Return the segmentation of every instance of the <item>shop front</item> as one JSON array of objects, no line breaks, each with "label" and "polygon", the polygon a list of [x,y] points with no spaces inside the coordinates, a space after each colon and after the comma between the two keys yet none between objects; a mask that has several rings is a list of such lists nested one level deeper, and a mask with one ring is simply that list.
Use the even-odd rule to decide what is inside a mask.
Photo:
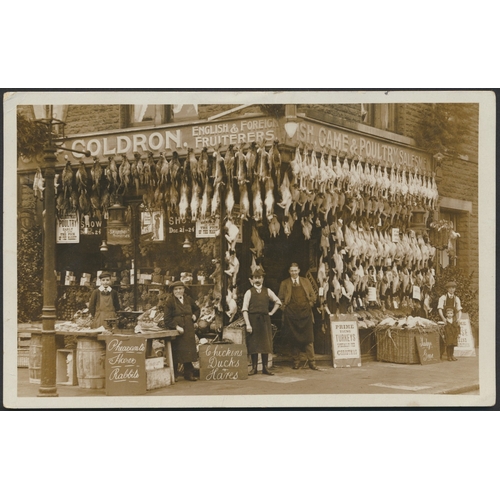
[{"label": "shop front", "polygon": [[[377,355],[376,327],[389,315],[421,317],[420,329],[431,325],[426,319],[429,295],[435,281],[435,250],[427,233],[438,206],[438,194],[431,155],[415,148],[411,140],[394,134],[376,135],[375,130],[361,127],[353,130],[295,115],[293,128],[285,118],[255,116],[73,136],[63,144],[69,148],[90,150],[91,158],[72,152],[57,169],[56,187],[57,239],[57,320],[79,324],[82,329],[89,327],[88,302],[103,270],[111,273],[111,286],[118,292],[121,311],[116,323],[108,325],[114,331],[147,333],[148,327],[161,329],[163,309],[172,282],[182,279],[201,310],[197,331],[198,339],[224,341],[226,332],[241,331],[240,342],[244,342],[241,304],[253,269],[263,268],[266,286],[277,292],[292,262],[299,264],[301,275],[309,280],[318,298],[314,309],[316,353],[335,360],[335,322],[341,322],[345,342],[351,341],[350,322],[356,322],[357,341],[354,359]],[[287,355],[287,343],[281,331],[281,315],[273,316],[275,353]],[[37,173],[36,165],[23,165],[24,173]]]}]

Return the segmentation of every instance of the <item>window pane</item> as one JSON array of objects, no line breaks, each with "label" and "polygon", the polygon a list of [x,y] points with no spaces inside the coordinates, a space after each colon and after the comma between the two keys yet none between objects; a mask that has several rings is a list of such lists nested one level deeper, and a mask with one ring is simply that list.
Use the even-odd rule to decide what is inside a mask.
[{"label": "window pane", "polygon": [[154,121],[155,115],[155,105],[133,105],[132,108],[133,108],[132,121],[136,123],[141,122],[150,121]]}]

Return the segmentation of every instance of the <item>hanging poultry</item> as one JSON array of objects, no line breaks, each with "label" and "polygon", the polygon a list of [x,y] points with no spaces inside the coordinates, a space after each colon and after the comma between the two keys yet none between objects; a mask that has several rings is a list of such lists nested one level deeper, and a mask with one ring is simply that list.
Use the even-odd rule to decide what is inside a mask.
[{"label": "hanging poultry", "polygon": [[269,177],[269,170],[268,153],[266,152],[264,139],[258,150],[258,177],[260,181],[263,181]]},{"label": "hanging poultry", "polygon": [[34,195],[36,199],[44,200],[43,199],[43,190],[45,189],[44,185],[44,181],[40,167],[38,167],[34,177],[33,185]]},{"label": "hanging poultry", "polygon": [[258,259],[263,256],[264,242],[260,237],[258,231],[255,225],[253,223],[252,225],[252,229],[251,242],[253,246],[250,249],[253,254],[254,254],[256,259]]},{"label": "hanging poultry", "polygon": [[[122,194],[127,192],[131,177],[131,166],[129,161],[126,155],[122,155],[122,161],[119,168],[120,186],[122,189]],[[161,156],[162,160],[164,158]]]},{"label": "hanging poultry", "polygon": [[246,160],[245,156],[243,152],[243,148],[244,144],[239,144],[241,145],[235,147],[235,159],[237,167],[237,182],[239,186],[241,186],[249,181],[247,177],[246,168]]},{"label": "hanging poultry", "polygon": [[282,165],[281,155],[278,148],[279,140],[274,140],[270,150],[268,154],[271,170],[275,172],[276,180],[279,186],[281,182],[281,163]]},{"label": "hanging poultry", "polygon": [[239,186],[240,202],[240,217],[244,220],[248,220],[250,213],[250,203],[248,195],[248,190],[246,182]]},{"label": "hanging poultry", "polygon": [[274,187],[274,183],[271,176],[268,176],[265,181],[265,198],[264,202],[266,209],[266,217],[269,221],[273,218],[274,212],[274,193],[273,195]]},{"label": "hanging poultry", "polygon": [[273,215],[273,216],[269,224],[269,228],[270,234],[272,237],[276,237],[279,235],[281,226],[276,215]]},{"label": "hanging poultry", "polygon": [[100,161],[94,156],[94,161],[90,171],[92,182],[92,190],[95,190],[98,195],[100,195],[101,189],[101,181],[103,174],[103,170]]},{"label": "hanging poultry", "polygon": [[292,203],[292,195],[290,189],[290,182],[286,171],[283,176],[283,180],[280,187],[281,198],[281,202],[277,205],[284,209],[284,214],[286,218],[288,216],[290,207]]},{"label": "hanging poultry", "polygon": [[252,182],[255,174],[256,176],[257,164],[257,147],[256,142],[252,142],[247,152],[245,157],[246,161],[248,181]]},{"label": "hanging poultry", "polygon": [[261,221],[263,217],[263,203],[261,193],[261,188],[260,183],[258,177],[255,177],[252,187],[253,211],[253,217],[255,221]]},{"label": "hanging poultry", "polygon": [[234,175],[235,159],[235,154],[233,145],[230,144],[226,153],[224,157],[224,166],[227,179],[228,186],[232,186],[233,182]]},{"label": "hanging poultry", "polygon": [[72,192],[73,176],[74,176],[70,161],[67,161],[64,168],[62,172],[62,182],[64,194],[64,198],[69,198]]}]

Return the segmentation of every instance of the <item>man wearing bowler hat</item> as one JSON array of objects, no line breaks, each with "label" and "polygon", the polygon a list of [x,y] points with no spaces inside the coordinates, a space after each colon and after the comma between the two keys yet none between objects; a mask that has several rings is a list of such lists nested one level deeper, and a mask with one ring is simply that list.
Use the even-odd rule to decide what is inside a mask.
[{"label": "man wearing bowler hat", "polygon": [[[459,297],[455,295],[456,287],[456,282],[451,281],[446,284],[447,292],[439,298],[437,309],[442,321],[447,325],[448,321],[443,311],[452,310],[453,314],[452,323],[458,325],[461,318],[462,310],[461,303]],[[456,338],[454,342],[448,339],[446,342],[446,348],[448,360],[455,361],[458,359],[454,356],[454,348],[456,344]],[[444,342],[441,342],[441,358],[443,357],[444,351]]]},{"label": "man wearing bowler hat", "polygon": [[[258,356],[260,352],[262,361],[262,373],[266,375],[275,375],[268,368],[268,355],[273,352],[272,327],[270,317],[274,314],[281,304],[281,302],[272,290],[263,286],[264,274],[262,268],[258,268],[253,271],[250,281],[253,286],[245,294],[243,300],[242,311],[246,326],[247,333],[246,338],[247,349],[252,361],[252,369],[248,375],[253,375],[257,374]],[[273,308],[269,311],[269,304],[273,302]]]}]

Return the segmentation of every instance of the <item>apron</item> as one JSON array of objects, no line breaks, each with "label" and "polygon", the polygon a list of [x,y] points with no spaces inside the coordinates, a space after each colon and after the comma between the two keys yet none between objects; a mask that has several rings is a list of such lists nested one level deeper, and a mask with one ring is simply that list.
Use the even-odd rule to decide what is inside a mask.
[{"label": "apron", "polygon": [[92,328],[97,328],[101,326],[108,327],[106,320],[109,319],[116,319],[117,317],[116,312],[114,307],[111,293],[107,294],[100,292],[99,300],[99,304],[92,322]]},{"label": "apron", "polygon": [[192,318],[192,309],[190,299],[185,296],[183,305],[177,298],[173,298],[175,305],[175,311],[173,319],[175,324],[184,328],[184,333],[176,338],[172,343],[173,356],[176,363],[184,363],[197,361],[198,357],[196,346],[195,332],[194,325]]},{"label": "apron", "polygon": [[284,311],[284,327],[290,338],[293,344],[297,345],[302,347],[314,341],[314,334],[313,329],[312,314],[305,290],[301,285],[296,286],[292,286],[292,292],[290,302]]},{"label": "apron", "polygon": [[252,326],[252,334],[246,333],[247,354],[268,353],[272,353],[272,329],[271,320],[269,314],[269,298],[267,288],[263,287],[259,294],[253,287],[251,290],[251,296],[248,313],[250,325]]}]

